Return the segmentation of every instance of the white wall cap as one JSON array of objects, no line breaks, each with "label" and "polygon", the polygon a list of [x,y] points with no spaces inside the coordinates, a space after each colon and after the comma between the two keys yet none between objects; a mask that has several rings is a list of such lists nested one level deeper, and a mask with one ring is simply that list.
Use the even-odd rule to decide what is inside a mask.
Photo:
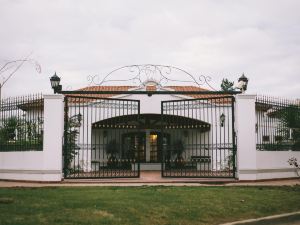
[{"label": "white wall cap", "polygon": [[255,99],[256,98],[256,94],[239,94],[235,96],[237,97],[235,98],[240,99]]},{"label": "white wall cap", "polygon": [[64,97],[64,95],[60,94],[46,94],[42,96],[45,98],[43,99],[63,99]]}]

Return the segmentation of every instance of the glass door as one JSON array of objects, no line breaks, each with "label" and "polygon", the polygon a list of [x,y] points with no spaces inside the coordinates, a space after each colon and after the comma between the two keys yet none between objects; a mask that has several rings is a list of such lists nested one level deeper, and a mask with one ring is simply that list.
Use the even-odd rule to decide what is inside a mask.
[{"label": "glass door", "polygon": [[158,143],[162,142],[162,146],[165,147],[169,144],[170,136],[169,134],[164,134],[163,138],[162,135],[160,132],[151,132],[150,135],[150,162],[153,163],[160,163],[161,161],[161,152],[162,154],[161,145]]},{"label": "glass door", "polygon": [[139,160],[139,162],[146,162],[146,156],[145,152],[146,148],[145,136],[145,132],[138,132],[140,133],[134,132],[136,133],[129,133],[123,134],[122,141],[123,155],[125,156]]}]

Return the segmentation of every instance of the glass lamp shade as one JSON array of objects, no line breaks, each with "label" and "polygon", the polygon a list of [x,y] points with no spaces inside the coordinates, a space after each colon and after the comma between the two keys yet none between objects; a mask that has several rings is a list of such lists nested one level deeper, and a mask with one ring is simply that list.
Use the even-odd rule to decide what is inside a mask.
[{"label": "glass lamp shade", "polygon": [[247,91],[248,79],[243,73],[242,75],[238,80],[238,85],[240,88],[241,89],[245,91],[246,89]]},{"label": "glass lamp shade", "polygon": [[78,122],[81,123],[82,119],[82,114],[80,112],[77,116]]},{"label": "glass lamp shade", "polygon": [[225,116],[223,112],[220,116],[220,124],[222,128],[224,125],[225,120]]},{"label": "glass lamp shade", "polygon": [[50,78],[51,86],[54,90],[56,88],[60,85],[60,79],[57,75],[56,73]]}]

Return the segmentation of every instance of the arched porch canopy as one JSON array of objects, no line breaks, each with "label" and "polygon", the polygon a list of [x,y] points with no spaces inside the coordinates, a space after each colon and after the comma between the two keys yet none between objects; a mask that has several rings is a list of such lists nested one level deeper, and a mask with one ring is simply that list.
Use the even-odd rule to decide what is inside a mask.
[{"label": "arched porch canopy", "polygon": [[93,129],[125,129],[159,129],[163,127],[165,129],[196,129],[202,132],[209,131],[211,126],[209,123],[199,120],[177,115],[172,115],[150,114],[142,114],[138,115],[133,113],[132,115],[128,115],[118,116],[106,119],[93,123],[92,126]]}]

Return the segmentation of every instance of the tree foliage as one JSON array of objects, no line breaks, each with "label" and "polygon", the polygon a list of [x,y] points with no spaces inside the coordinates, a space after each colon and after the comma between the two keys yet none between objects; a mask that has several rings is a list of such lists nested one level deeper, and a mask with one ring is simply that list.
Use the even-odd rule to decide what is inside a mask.
[{"label": "tree foliage", "polygon": [[185,152],[185,147],[183,141],[180,139],[179,139],[175,141],[174,144],[173,150],[173,154],[176,155],[177,158],[181,158],[183,153]]},{"label": "tree foliage", "polygon": [[227,78],[223,78],[222,81],[221,86],[221,90],[224,91],[233,91],[235,89],[234,86],[234,82],[229,81]]},{"label": "tree foliage", "polygon": [[300,107],[296,105],[290,105],[279,111],[279,130],[282,134],[284,138],[284,139],[289,140],[287,139],[292,139],[293,143],[292,149],[295,150],[299,150],[300,152]]},{"label": "tree foliage", "polygon": [[0,143],[5,143],[11,140],[15,140],[14,139],[16,136],[16,130],[18,126],[18,121],[16,117],[11,117],[4,121],[3,120],[3,124],[0,128]]},{"label": "tree foliage", "polygon": [[[10,149],[9,145],[15,149],[18,148],[24,150],[28,148],[34,149],[38,148],[42,148],[43,140],[43,131],[41,130],[43,121],[40,117],[35,121],[26,121],[26,119],[21,118],[17,118],[15,115],[10,117],[2,120],[0,124],[0,145],[5,145],[0,147],[0,150],[8,150]],[[14,143],[18,143],[14,147]]]},{"label": "tree foliage", "polygon": [[106,146],[106,153],[112,157],[116,157],[116,154],[119,152],[119,148],[117,143],[115,139],[112,139]]},{"label": "tree foliage", "polygon": [[65,176],[66,176],[71,173],[72,173],[71,165],[72,161],[74,158],[78,153],[77,153],[80,148],[76,143],[79,133],[78,129],[81,125],[79,120],[78,122],[78,116],[69,118],[65,124],[64,133],[64,149],[63,153],[64,159],[64,166],[63,171]]}]

